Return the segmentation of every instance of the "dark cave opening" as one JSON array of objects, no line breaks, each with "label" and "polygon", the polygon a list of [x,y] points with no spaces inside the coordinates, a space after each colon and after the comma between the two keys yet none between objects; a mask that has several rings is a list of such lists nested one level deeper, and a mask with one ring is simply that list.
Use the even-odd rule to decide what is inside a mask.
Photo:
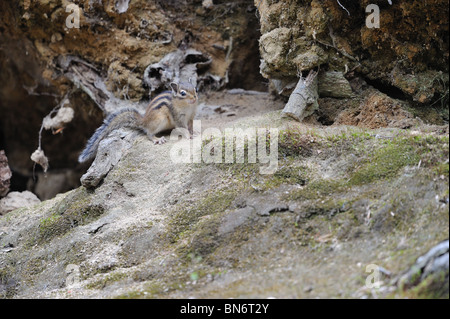
[{"label": "dark cave opening", "polygon": [[233,61],[230,66],[229,75],[229,80],[227,88],[241,88],[247,90],[264,91],[264,92],[268,91],[268,80],[263,77],[260,73],[260,64],[259,39],[261,35],[259,28],[259,22],[253,14],[253,17],[249,17],[249,22],[246,31],[246,38],[240,41],[237,48],[237,52],[233,56]]},{"label": "dark cave opening", "polygon": [[379,80],[372,80],[367,78],[363,78],[367,83],[381,92],[385,94],[394,99],[402,100],[404,101],[408,101],[412,100],[411,98],[400,89],[392,85],[386,83]]}]

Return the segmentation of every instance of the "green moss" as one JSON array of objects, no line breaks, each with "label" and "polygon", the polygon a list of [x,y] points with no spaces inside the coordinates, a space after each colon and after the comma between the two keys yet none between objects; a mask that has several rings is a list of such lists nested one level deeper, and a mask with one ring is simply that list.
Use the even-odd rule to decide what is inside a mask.
[{"label": "green moss", "polygon": [[443,271],[429,276],[418,285],[410,291],[414,294],[417,295],[417,298],[426,299],[449,299],[449,275],[448,271]]},{"label": "green moss", "polygon": [[[313,155],[313,150],[320,147],[322,139],[318,137],[312,132],[305,133],[300,131],[296,126],[285,130],[281,130],[278,134],[277,140],[278,150],[278,159],[281,160],[290,157],[308,157]],[[204,139],[202,142],[202,155],[205,151],[209,151],[212,157],[217,150],[217,147],[221,148],[222,157],[220,164],[215,164],[222,168],[224,168],[237,165],[237,167],[248,164],[249,165],[255,166],[255,163],[249,163],[248,153],[249,151],[249,145],[254,145],[256,152],[258,152],[259,148],[260,136],[255,136],[255,139],[250,141],[246,138],[244,139],[243,147],[244,163],[237,163],[236,156],[236,137],[229,141],[224,137],[220,138],[220,140],[209,138]],[[273,138],[267,129],[265,138],[262,139],[265,144],[266,150],[269,150]],[[226,149],[233,151],[232,163],[225,163],[226,159]],[[259,159],[256,155],[256,163],[259,163]]]},{"label": "green moss", "polygon": [[443,162],[448,155],[448,137],[420,136],[408,137],[399,137],[392,140],[387,140],[374,150],[372,154],[369,154],[362,164],[352,175],[349,181],[349,185],[358,185],[370,183],[380,180],[395,177],[402,168],[406,166],[418,166],[420,162],[422,167],[427,167],[434,168],[440,174],[448,175],[448,163]]},{"label": "green moss", "polygon": [[449,163],[447,162],[443,162],[445,163],[440,163],[436,165],[436,171],[437,175],[442,175],[447,177],[448,179],[449,175]]},{"label": "green moss", "polygon": [[291,128],[281,131],[279,135],[278,145],[279,157],[280,158],[291,156],[295,156],[308,157],[312,155],[314,149],[320,147],[320,143],[321,139],[316,138],[312,133],[303,133],[297,128]]},{"label": "green moss", "polygon": [[47,242],[56,237],[61,236],[77,226],[86,224],[96,219],[104,213],[104,207],[100,205],[92,204],[86,190],[84,188],[80,188],[73,191],[63,200],[54,206],[50,211],[50,215],[40,221],[36,237],[32,239],[32,243],[40,243]]},{"label": "green moss", "polygon": [[[190,233],[191,241],[186,245],[182,245],[178,247],[178,251],[181,257],[187,261],[191,263],[193,262],[192,256],[195,256],[195,258],[201,258],[210,254],[220,245],[221,239],[218,234],[218,230],[220,223],[220,218],[214,218],[218,216],[212,216],[205,221],[202,221],[193,226],[191,234]],[[215,214],[219,216],[219,213]]]},{"label": "green moss", "polygon": [[285,183],[288,184],[292,184],[305,185],[307,181],[308,177],[307,176],[307,172],[305,167],[294,167],[287,165],[278,169],[273,175],[272,179],[277,186]]},{"label": "green moss", "polygon": [[[309,173],[307,168],[302,166],[299,167],[289,161],[283,160],[278,163],[283,166],[278,168],[274,174],[260,175],[257,168],[249,174],[242,174],[242,171],[234,171],[234,177],[244,182],[249,189],[255,190],[261,192],[276,188],[282,185],[305,185],[309,179]],[[250,175],[253,178],[249,178]]]},{"label": "green moss", "polygon": [[259,169],[260,165],[259,164],[251,163],[237,163],[233,164],[218,164],[217,167],[231,175],[240,182],[245,182],[255,178],[259,175]]},{"label": "green moss", "polygon": [[4,261],[1,265],[0,272],[0,285],[2,289],[0,293],[0,298],[10,298],[14,296],[16,292],[17,284],[16,280],[13,279],[14,267],[13,265],[5,264]]},{"label": "green moss", "polygon": [[324,197],[331,195],[336,195],[347,190],[347,186],[345,181],[341,180],[325,179],[318,179],[308,184],[304,187],[290,192],[285,198],[287,200],[310,200],[321,199]]},{"label": "green moss", "polygon": [[192,205],[185,206],[185,203],[179,203],[176,208],[171,214],[172,216],[168,226],[168,234],[170,241],[174,243],[184,235],[184,233],[191,229],[202,217],[222,212],[231,206],[238,193],[238,189],[228,188],[230,189],[223,189],[209,192],[205,197]]},{"label": "green moss", "polygon": [[377,180],[394,177],[398,173],[400,169],[408,165],[417,165],[420,159],[413,146],[405,143],[390,143],[385,147],[383,147],[374,153],[367,163],[357,170],[350,179],[349,183],[355,185],[371,183]]},{"label": "green moss", "polygon": [[333,144],[328,144],[329,146],[342,148],[343,144],[351,145],[355,145],[366,141],[375,139],[376,134],[372,134],[365,130],[358,130],[354,129],[356,130],[352,130],[341,132],[338,134],[330,134],[325,137],[327,141]]},{"label": "green moss", "polygon": [[403,298],[414,299],[449,299],[449,275],[448,271],[442,271],[438,273],[434,273],[430,275],[426,278],[420,282],[421,271],[419,268],[411,280],[412,286],[405,283],[400,283],[398,290],[391,294],[389,297]]},{"label": "green moss", "polygon": [[146,292],[140,291],[132,291],[116,296],[115,299],[141,299],[146,297]]},{"label": "green moss", "polygon": [[58,236],[65,233],[67,228],[70,228],[70,225],[66,225],[62,216],[57,214],[55,214],[43,219],[42,219],[39,225],[39,233],[38,237],[39,237],[38,241],[46,240],[54,236]]},{"label": "green moss", "polygon": [[127,278],[127,274],[121,273],[111,273],[106,275],[101,279],[88,284],[86,287],[88,289],[102,289],[109,285]]}]

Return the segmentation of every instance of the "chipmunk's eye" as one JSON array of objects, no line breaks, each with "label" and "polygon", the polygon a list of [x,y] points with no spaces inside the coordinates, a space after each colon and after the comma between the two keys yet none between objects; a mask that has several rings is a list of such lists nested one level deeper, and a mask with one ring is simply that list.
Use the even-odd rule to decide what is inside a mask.
[{"label": "chipmunk's eye", "polygon": [[187,91],[181,90],[180,92],[181,96],[186,96],[187,93],[185,92]]}]

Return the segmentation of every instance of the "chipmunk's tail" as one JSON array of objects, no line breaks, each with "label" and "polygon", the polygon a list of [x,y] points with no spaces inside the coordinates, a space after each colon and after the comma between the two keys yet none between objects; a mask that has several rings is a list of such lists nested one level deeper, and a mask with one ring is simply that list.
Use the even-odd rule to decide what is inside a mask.
[{"label": "chipmunk's tail", "polygon": [[137,124],[142,115],[135,109],[126,108],[118,111],[109,115],[104,121],[102,125],[97,129],[93,135],[89,140],[85,148],[79,156],[78,161],[82,163],[94,158],[97,152],[100,142],[112,132],[116,129],[123,127],[139,128]]}]

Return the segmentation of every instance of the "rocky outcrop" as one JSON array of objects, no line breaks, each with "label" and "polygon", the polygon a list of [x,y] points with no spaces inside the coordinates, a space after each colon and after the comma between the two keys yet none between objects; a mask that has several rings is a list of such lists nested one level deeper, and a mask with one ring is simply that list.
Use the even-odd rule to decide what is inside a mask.
[{"label": "rocky outcrop", "polygon": [[[422,126],[415,131],[387,128],[375,130],[333,126],[319,129],[291,120],[281,119],[279,110],[228,121],[227,127],[279,127],[278,169],[272,175],[259,174],[260,163],[202,164],[173,162],[170,155],[175,143],[199,143],[200,135],[193,140],[170,141],[163,145],[154,145],[144,136],[139,136],[98,186],[92,189],[81,187],[27,209],[15,210],[0,220],[0,296],[7,298],[301,298],[405,297],[415,298],[448,296],[448,281],[443,277],[421,290],[393,288],[383,276],[396,277],[411,267],[411,262],[448,237],[448,134],[439,127]],[[369,264],[381,272],[380,288],[367,288],[365,283],[370,281]],[[274,104],[266,95],[250,95],[254,105]],[[436,263],[427,257],[420,269],[424,274]]]},{"label": "rocky outcrop", "polygon": [[0,150],[0,198],[5,196],[9,191],[10,183],[11,175],[12,177],[11,171],[8,165],[8,161],[6,156],[3,150]]},{"label": "rocky outcrop", "polygon": [[[259,13],[261,26],[260,51],[262,59],[261,73],[272,82],[283,82],[283,89],[293,85],[299,73],[319,67],[326,70],[344,72],[347,78],[361,76],[372,81],[374,85],[397,88],[412,101],[427,105],[444,100],[448,103],[448,24],[448,2],[441,0],[426,2],[410,2],[392,1],[392,5],[385,1],[370,1],[366,0],[341,2],[333,0],[304,2],[254,0]],[[365,21],[373,19],[373,7],[367,8],[371,4],[375,4],[379,11],[379,27],[373,27]]]}]

